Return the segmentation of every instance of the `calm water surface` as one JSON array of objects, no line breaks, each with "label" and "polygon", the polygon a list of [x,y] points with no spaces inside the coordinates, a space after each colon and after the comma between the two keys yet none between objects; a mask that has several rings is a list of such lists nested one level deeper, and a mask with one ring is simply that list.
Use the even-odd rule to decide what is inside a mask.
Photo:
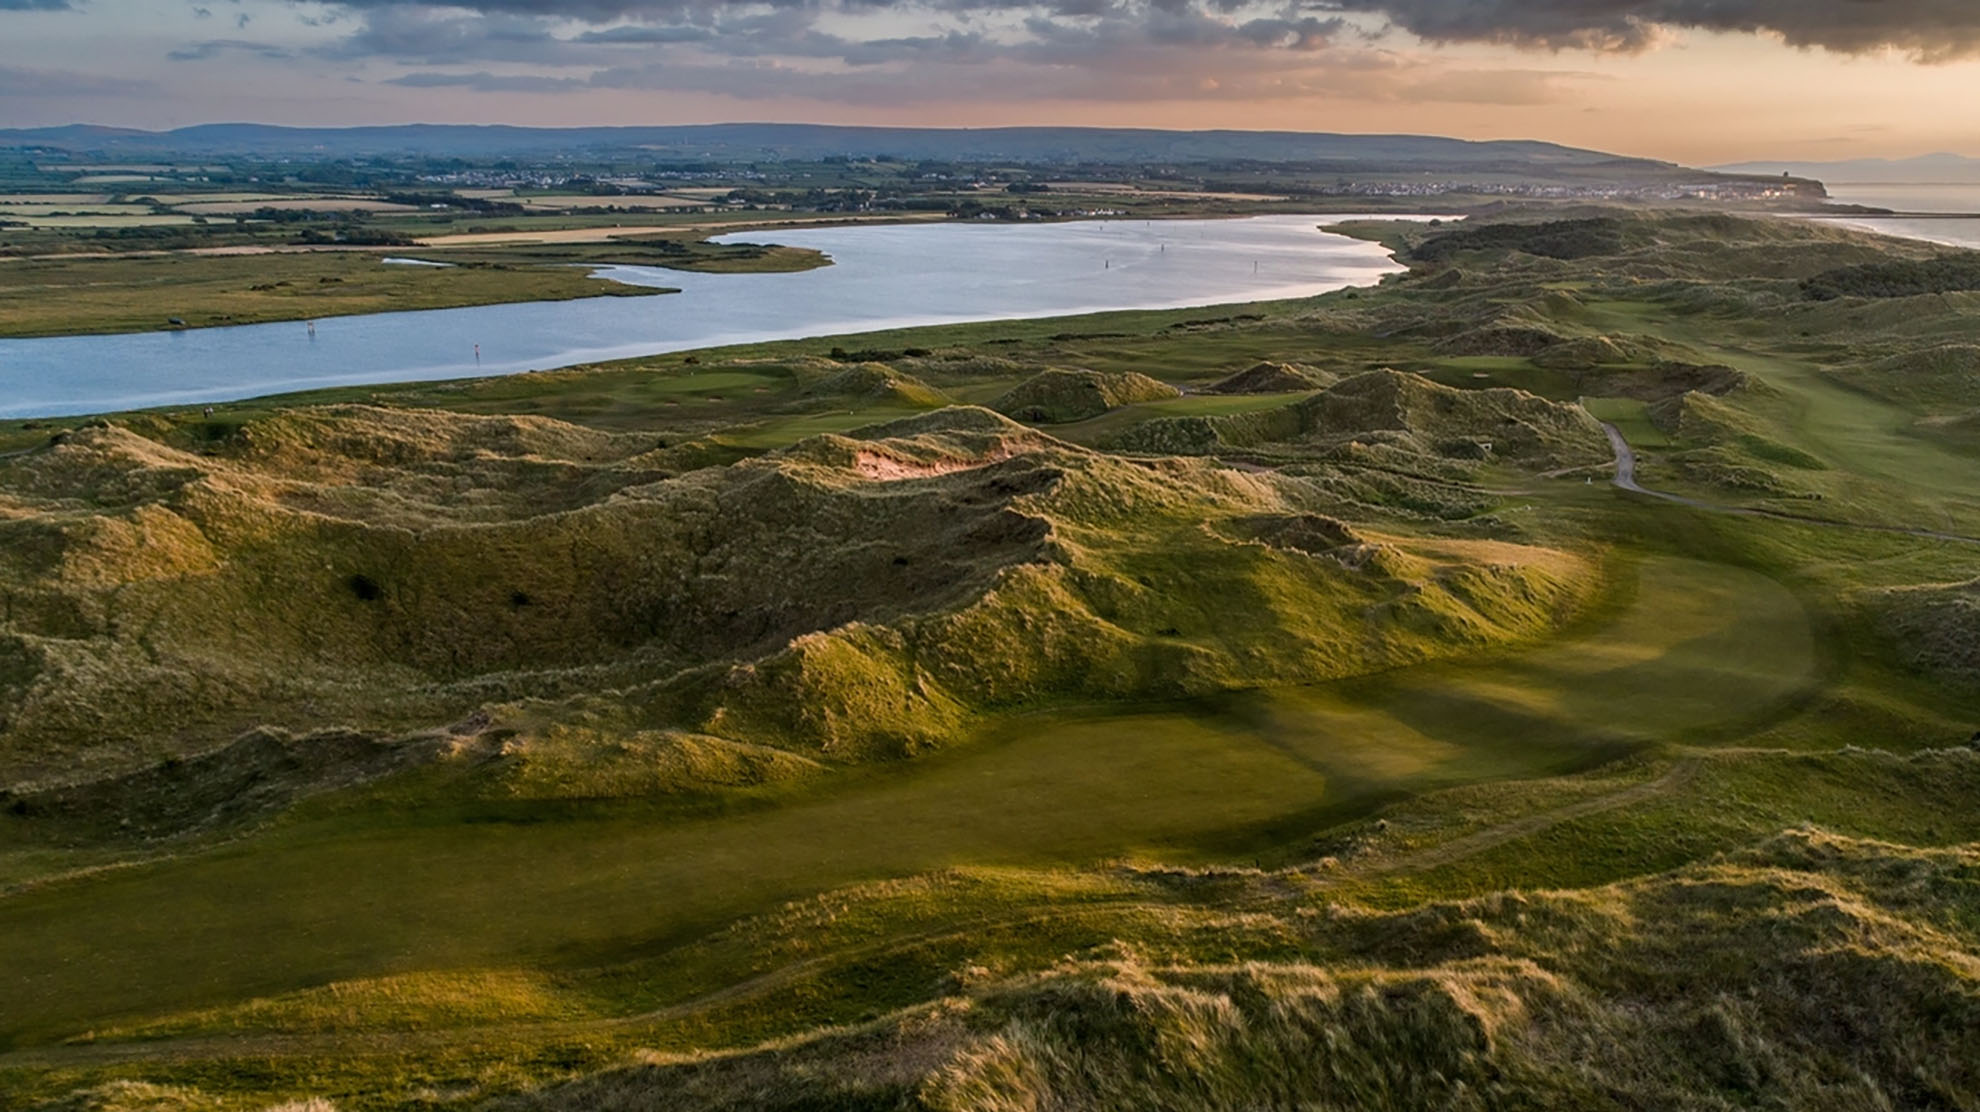
[{"label": "calm water surface", "polygon": [[321,319],[312,336],[301,322],[123,335],[0,340],[0,417],[45,416],[230,400],[301,389],[494,375],[704,347],[943,323],[1050,316],[1105,310],[1170,308],[1305,296],[1372,282],[1400,268],[1380,246],[1319,231],[1342,216],[1268,216],[1235,220],[1090,222],[1029,225],[950,224],[794,229],[721,237],[719,241],[768,241],[826,251],[837,265],[797,274],[717,275],[638,267],[604,267],[599,277],[631,284],[681,288],[681,294],[639,298],[604,298]]},{"label": "calm water surface", "polygon": [[1980,248],[1980,206],[1980,184],[1960,183],[1861,184],[1844,182],[1828,184],[1834,202],[1880,207],[1907,213],[1933,213],[1960,214],[1964,217],[1930,216],[1843,218],[1834,222],[1891,235],[1968,248]]}]

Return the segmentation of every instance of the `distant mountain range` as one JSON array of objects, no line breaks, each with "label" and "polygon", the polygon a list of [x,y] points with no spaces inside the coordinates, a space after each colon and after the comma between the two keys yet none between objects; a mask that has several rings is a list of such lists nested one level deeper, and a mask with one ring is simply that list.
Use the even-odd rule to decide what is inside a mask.
[{"label": "distant mountain range", "polygon": [[295,128],[253,124],[212,124],[158,132],[81,125],[0,131],[0,147],[29,148],[84,154],[143,156],[343,157],[404,154],[480,158],[639,151],[649,157],[718,161],[887,156],[950,161],[1196,163],[1224,161],[1315,164],[1367,170],[1541,169],[1571,174],[1666,176],[1683,170],[1675,165],[1534,141],[1474,141],[1422,136],[1276,132],[1034,127],[971,129],[882,128],[748,123],[659,127],[534,128],[503,126],[423,125],[340,128]]},{"label": "distant mountain range", "polygon": [[1930,184],[1980,184],[1980,159],[1949,153],[1939,153],[1906,159],[1861,159],[1825,162],[1750,162],[1714,167],[1716,171],[1739,174],[1778,175],[1785,172],[1794,176],[1818,179],[1829,183]]}]

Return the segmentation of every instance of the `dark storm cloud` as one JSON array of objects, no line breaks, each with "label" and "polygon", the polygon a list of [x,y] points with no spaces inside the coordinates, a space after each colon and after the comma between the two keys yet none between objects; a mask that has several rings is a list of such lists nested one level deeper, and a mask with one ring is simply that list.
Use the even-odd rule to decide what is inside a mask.
[{"label": "dark storm cloud", "polygon": [[1855,54],[1894,48],[1922,61],[1937,62],[1980,54],[1980,3],[1975,0],[1321,0],[1322,8],[1382,15],[1417,37],[1438,42],[1483,42],[1552,49],[1575,48],[1632,53],[1649,48],[1666,29],[1775,34],[1792,46]]}]

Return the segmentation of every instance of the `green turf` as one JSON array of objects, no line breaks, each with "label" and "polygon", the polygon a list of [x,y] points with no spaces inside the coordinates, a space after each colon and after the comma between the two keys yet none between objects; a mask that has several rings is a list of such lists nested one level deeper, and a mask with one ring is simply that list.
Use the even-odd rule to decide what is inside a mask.
[{"label": "green turf", "polygon": [[1589,398],[1583,400],[1584,407],[1600,420],[1618,426],[1633,448],[1644,449],[1668,448],[1674,444],[1671,438],[1650,420],[1645,403],[1634,399],[1616,398]]},{"label": "green turf", "polygon": [[[1249,697],[1192,712],[1015,720],[953,758],[762,811],[656,825],[647,815],[571,817],[545,824],[520,811],[487,823],[402,820],[368,811],[291,826],[252,845],[17,895],[0,906],[0,926],[13,943],[0,969],[19,988],[5,1012],[14,1036],[68,1034],[85,1016],[132,1015],[376,973],[576,958],[598,961],[817,889],[956,864],[1084,862],[1126,853],[1171,857],[1265,849],[1295,829],[1410,791],[1566,769],[1616,756],[1661,737],[1733,726],[1793,694],[1812,666],[1807,631],[1794,597],[1763,579],[1701,563],[1651,562],[1625,611],[1585,639],[1500,662],[1445,666],[1319,689]],[[198,982],[159,976],[150,954],[200,954]],[[225,939],[262,938],[263,945],[242,950]]]},{"label": "green turf", "polygon": [[[1278,1084],[1315,1107],[1538,1106],[1752,1107],[1961,1107],[1980,904],[1971,893],[1980,691],[1963,651],[1980,545],[1892,531],[1920,527],[1980,537],[1980,461],[1924,421],[1958,419],[1956,382],[1906,383],[1901,353],[1970,335],[1974,305],[1805,301],[1798,279],[1893,248],[1795,224],[1601,216],[1543,233],[1540,254],[1479,246],[1355,298],[911,330],[668,356],[508,379],[368,388],[228,405],[213,423],[170,413],[120,417],[132,433],[195,455],[135,470],[61,471],[44,448],[50,423],[0,427],[0,450],[29,449],[7,494],[21,544],[11,573],[48,591],[172,549],[117,540],[170,524],[131,509],[215,459],[262,461],[209,478],[390,529],[472,528],[485,544],[460,577],[509,576],[622,543],[595,508],[691,489],[637,535],[701,529],[695,557],[646,556],[613,598],[678,578],[737,612],[813,603],[780,591],[823,553],[880,553],[806,639],[801,671],[773,652],[671,688],[608,653],[564,677],[475,672],[489,705],[528,757],[488,772],[443,761],[181,837],[144,842],[103,819],[0,818],[1,1091],[138,1108],[163,1084],[228,1110],[325,1095],[347,1110],[521,1099],[523,1108],[886,1107],[971,1093],[1096,1109],[1095,1076],[1151,1107],[1201,1107],[1205,1086]],[[1091,448],[1157,418],[1245,419],[1302,404],[1307,425],[1257,423],[1241,458],[1112,458],[934,405],[991,402],[1050,366],[1143,374],[1189,392],[1267,359],[1360,383],[1307,397],[1183,394],[1040,430]],[[1038,518],[1049,539],[996,563],[967,622],[896,583],[985,542],[942,530],[988,505],[996,544]],[[786,774],[685,779],[654,764],[671,726],[707,730],[703,760],[774,750]],[[1601,438],[1570,408],[1473,390],[1511,388],[1585,406],[1637,447],[1644,484],[1696,498],[1687,506],[1609,488]],[[1473,353],[1513,320],[1512,345],[1545,332],[1629,362]],[[1353,678],[1290,687],[1277,680],[1299,656],[1364,662]],[[508,520],[592,524],[548,543],[489,544]],[[58,611],[22,590],[11,604],[86,644],[88,610]],[[1543,432],[1531,459],[1482,453],[1526,421]],[[355,400],[385,409],[299,419],[293,405]],[[572,420],[513,427],[421,410]],[[828,436],[901,421],[877,447]],[[147,624],[150,653],[173,651],[174,625]],[[1406,254],[1434,231],[1381,229]],[[27,558],[71,552],[59,582]],[[900,747],[832,751],[894,730]],[[59,520],[131,522],[57,534]],[[151,585],[113,596],[135,616]],[[783,530],[727,532],[761,513]]]}]

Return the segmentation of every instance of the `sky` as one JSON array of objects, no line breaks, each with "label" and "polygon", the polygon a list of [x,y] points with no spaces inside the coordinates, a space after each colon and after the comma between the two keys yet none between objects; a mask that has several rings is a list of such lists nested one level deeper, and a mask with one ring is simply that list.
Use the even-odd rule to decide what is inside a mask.
[{"label": "sky", "polygon": [[225,121],[334,125],[422,122],[569,125],[774,121],[950,126],[1041,124],[1425,133],[1474,138],[1535,138],[1698,165],[1757,159],[1819,160],[1949,151],[1980,156],[1980,0],[457,0],[0,0],[0,127],[84,122],[152,128]]}]

